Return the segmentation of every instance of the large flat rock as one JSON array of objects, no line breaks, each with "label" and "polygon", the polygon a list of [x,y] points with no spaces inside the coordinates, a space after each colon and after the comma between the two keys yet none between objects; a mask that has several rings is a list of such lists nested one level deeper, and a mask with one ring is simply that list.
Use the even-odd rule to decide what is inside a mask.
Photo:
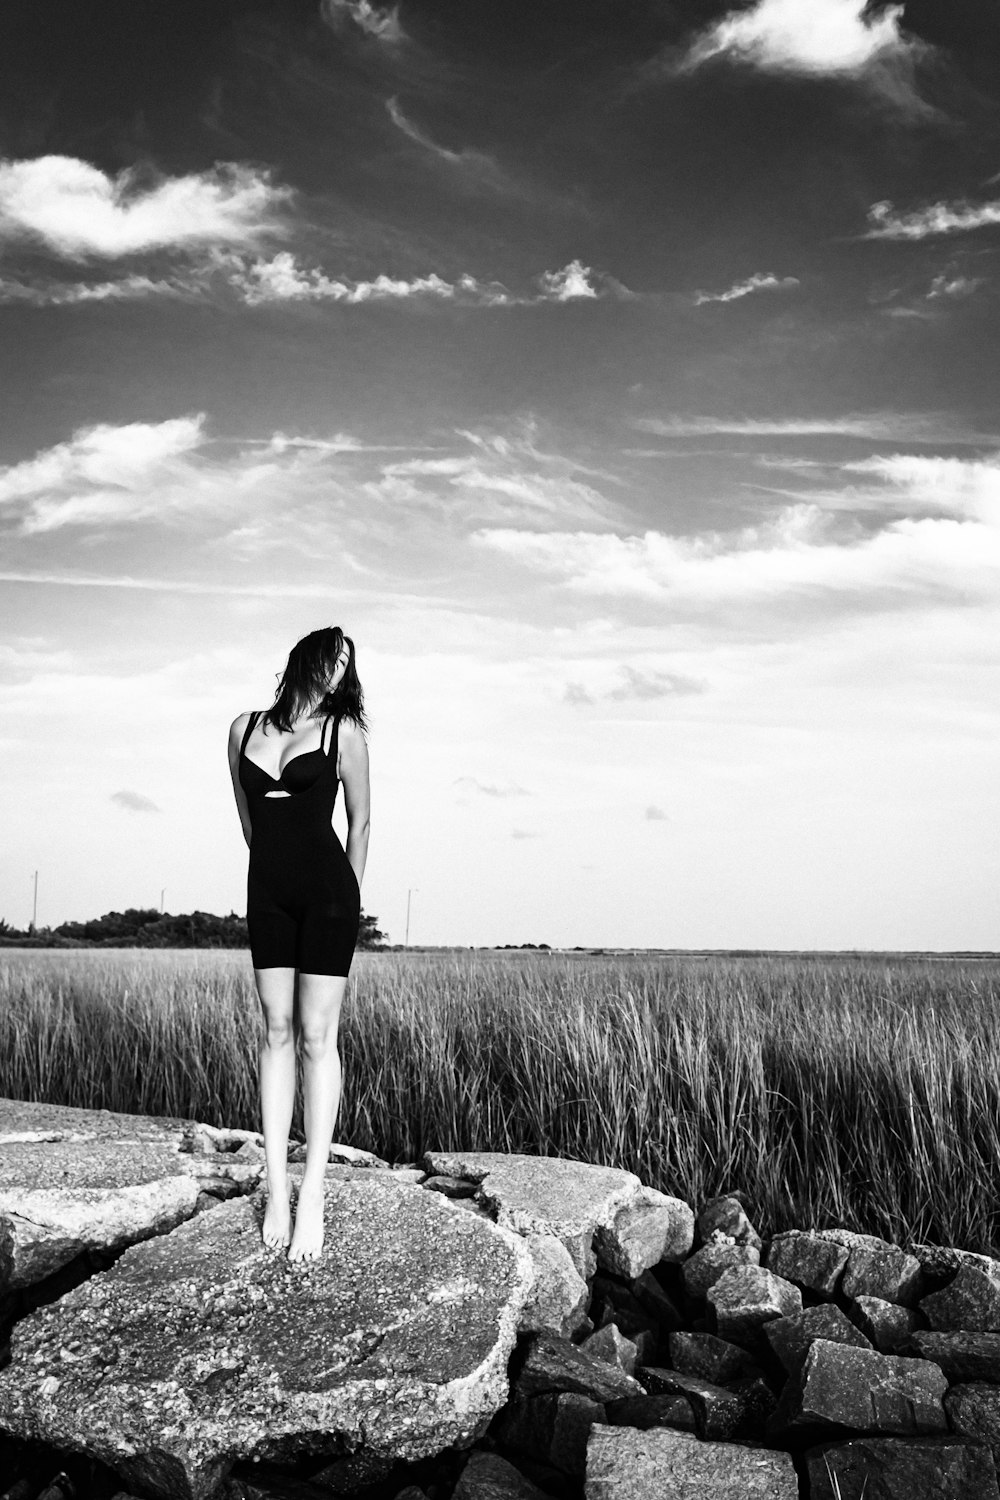
[{"label": "large flat rock", "polygon": [[603,1269],[630,1280],[661,1260],[680,1261],[689,1251],[693,1242],[694,1214],[689,1205],[643,1184],[636,1175],[621,1169],[593,1164],[569,1158],[472,1151],[428,1151],[421,1164],[432,1173],[471,1179],[477,1182],[476,1200],[485,1206],[498,1223],[520,1234],[555,1234],[568,1249],[581,1276],[589,1280],[599,1263]]},{"label": "large flat rock", "polygon": [[45,1129],[36,1116],[33,1130],[1,1127],[24,1123],[24,1110],[47,1114],[51,1106],[22,1106],[0,1121],[0,1293],[37,1283],[88,1250],[115,1250],[170,1229],[195,1213],[202,1191],[226,1194],[251,1190],[259,1181],[263,1166],[233,1153],[204,1148],[194,1136],[166,1123],[162,1129],[147,1129],[143,1120],[128,1134],[119,1116],[88,1133],[77,1120]]},{"label": "large flat rock", "polygon": [[519,1236],[386,1174],[359,1172],[327,1184],[324,1255],[319,1261],[295,1264],[261,1244],[262,1194],[232,1200],[153,1240],[133,1246],[110,1268],[15,1325],[11,1364],[0,1373],[0,1429],[61,1448],[92,1454],[115,1469],[127,1484],[171,1500],[204,1500],[238,1458],[281,1459],[304,1453],[343,1455],[359,1450],[412,1460],[476,1438],[508,1397],[507,1365],[521,1310],[535,1280],[530,1253]]}]

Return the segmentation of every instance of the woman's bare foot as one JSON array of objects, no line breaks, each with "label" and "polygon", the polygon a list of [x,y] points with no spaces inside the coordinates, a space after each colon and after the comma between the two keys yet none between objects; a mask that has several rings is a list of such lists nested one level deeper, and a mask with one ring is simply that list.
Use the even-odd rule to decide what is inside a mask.
[{"label": "woman's bare foot", "polygon": [[296,1208],[295,1225],[288,1258],[292,1261],[319,1259],[323,1244],[324,1232],[323,1218],[325,1193],[324,1185],[314,1188],[304,1186],[300,1189]]},{"label": "woman's bare foot", "polygon": [[289,1244],[291,1224],[290,1215],[290,1192],[287,1181],[284,1188],[274,1192],[268,1190],[267,1200],[262,1232],[263,1242],[269,1248],[278,1248]]}]

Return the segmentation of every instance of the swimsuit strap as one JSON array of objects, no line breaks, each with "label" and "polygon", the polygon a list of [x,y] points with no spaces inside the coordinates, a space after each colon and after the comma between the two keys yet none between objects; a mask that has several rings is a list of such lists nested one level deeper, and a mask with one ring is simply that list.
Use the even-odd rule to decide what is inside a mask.
[{"label": "swimsuit strap", "polygon": [[240,756],[244,755],[246,746],[249,736],[253,729],[258,718],[258,711],[251,712],[246,729],[244,733],[240,749]]},{"label": "swimsuit strap", "polygon": [[321,732],[321,749],[323,749],[325,754],[329,759],[330,749],[336,742],[336,727],[330,739],[330,745],[324,749],[324,742],[326,737],[326,732],[327,726],[333,718],[335,725],[339,722],[339,716],[331,713],[326,716]]}]

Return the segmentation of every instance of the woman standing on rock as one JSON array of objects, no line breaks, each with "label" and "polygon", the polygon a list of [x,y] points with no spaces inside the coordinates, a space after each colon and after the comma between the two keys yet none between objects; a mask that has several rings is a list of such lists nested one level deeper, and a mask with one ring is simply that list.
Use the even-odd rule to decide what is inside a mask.
[{"label": "woman standing on rock", "polygon": [[[263,1242],[272,1248],[290,1244],[290,1260],[317,1260],[322,1249],[325,1172],[340,1100],[342,1076],[337,1040],[339,1017],[359,928],[360,892],[369,838],[369,778],[363,693],[356,671],[354,643],[336,626],[308,633],[292,648],[271,709],[238,715],[229,732],[229,762],[239,815],[249,850],[247,918],[254,975],[267,1027],[260,1055],[260,1092],[267,1175],[267,1204],[263,1227]],[[295,1091],[296,1039],[302,1037],[306,1160],[292,1236],[287,1151]],[[339,783],[343,782],[349,835],[344,850],[331,824]]]}]

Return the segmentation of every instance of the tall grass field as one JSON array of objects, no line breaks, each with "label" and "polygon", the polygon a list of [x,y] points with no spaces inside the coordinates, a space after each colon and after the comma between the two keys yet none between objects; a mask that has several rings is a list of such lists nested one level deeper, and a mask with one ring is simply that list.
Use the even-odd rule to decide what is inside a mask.
[{"label": "tall grass field", "polygon": [[[561,1155],[626,1168],[654,1186],[698,1204],[715,1193],[742,1188],[761,1231],[840,1224],[901,1242],[918,1239],[1000,1254],[1000,960],[736,957],[458,953],[358,953],[341,1016],[342,1101],[334,1138],[396,1161],[414,1161],[425,1149],[472,1149]],[[194,1118],[216,1124],[258,1128],[257,1055],[263,1029],[248,954],[242,951],[8,950],[0,953],[0,1094],[23,1099]],[[301,1137],[301,1099],[292,1130]]]}]

